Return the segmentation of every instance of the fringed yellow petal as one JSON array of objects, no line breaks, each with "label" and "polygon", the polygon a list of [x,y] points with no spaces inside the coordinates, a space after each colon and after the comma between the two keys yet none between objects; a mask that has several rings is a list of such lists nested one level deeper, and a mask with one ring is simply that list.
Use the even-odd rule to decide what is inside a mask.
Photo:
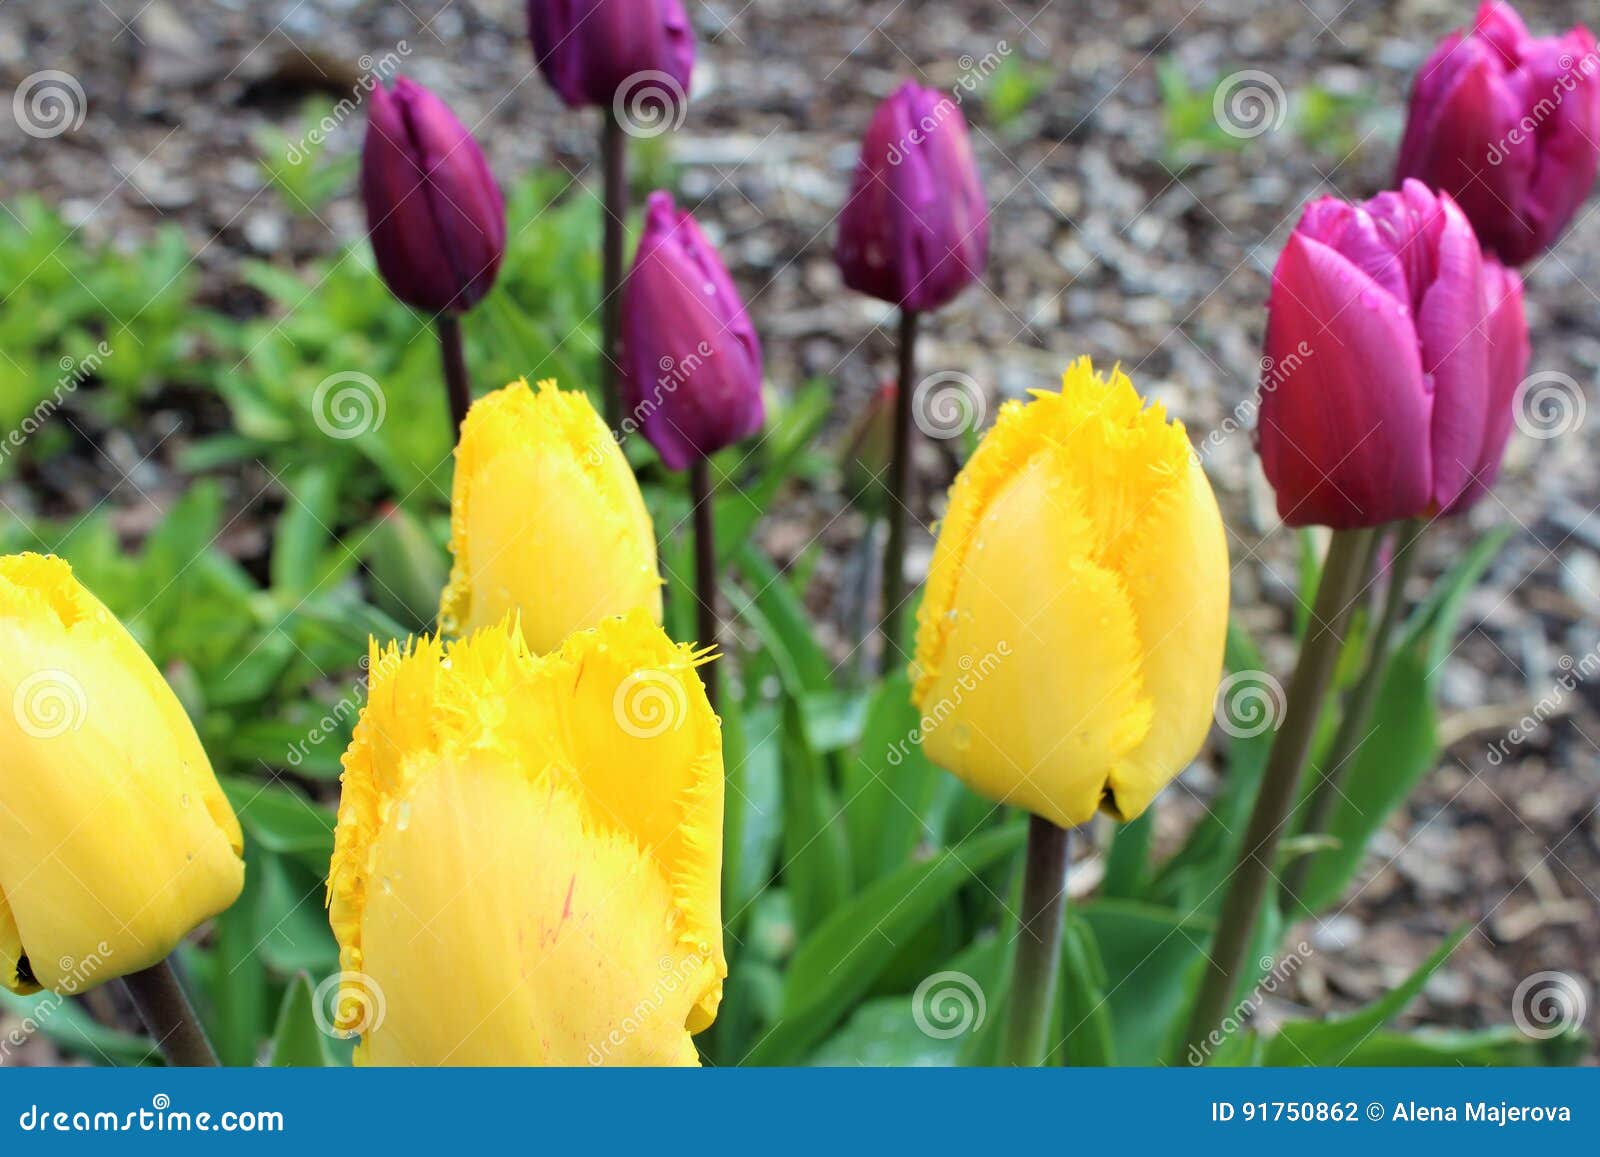
[{"label": "fringed yellow petal", "polygon": [[616,441],[583,393],[559,391],[553,381],[540,382],[536,392],[521,380],[480,399],[469,409],[457,448],[452,503],[452,572],[441,602],[440,631],[454,636],[493,625],[510,613],[518,614],[530,648],[541,654],[555,649],[568,635],[614,615],[641,608],[657,623],[661,617],[661,586],[653,527],[636,481]]}]

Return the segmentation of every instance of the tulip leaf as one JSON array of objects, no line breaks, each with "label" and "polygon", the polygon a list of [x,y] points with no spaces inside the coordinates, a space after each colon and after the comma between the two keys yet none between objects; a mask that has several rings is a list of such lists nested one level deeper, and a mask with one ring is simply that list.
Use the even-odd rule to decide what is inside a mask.
[{"label": "tulip leaf", "polygon": [[1063,1063],[1072,1067],[1113,1065],[1117,1063],[1111,1012],[1107,994],[1108,979],[1092,927],[1083,916],[1069,908],[1063,927],[1060,982],[1050,1037],[1050,1063]]},{"label": "tulip leaf", "polygon": [[1147,882],[1149,846],[1152,834],[1155,810],[1152,806],[1134,820],[1120,825],[1115,829],[1101,887],[1101,894],[1107,898],[1136,899],[1141,895]]},{"label": "tulip leaf", "polygon": [[285,507],[277,522],[270,565],[271,586],[276,590],[300,593],[313,589],[318,560],[334,535],[332,524],[337,521],[338,477],[326,462],[309,466],[288,477],[284,483]]},{"label": "tulip leaf", "polygon": [[244,889],[236,902],[216,919],[207,990],[212,1017],[214,1043],[224,1066],[247,1066],[256,1063],[258,1047],[266,1026],[268,991],[265,965],[257,950],[260,940],[261,853],[254,840],[247,841]]},{"label": "tulip leaf", "polygon": [[269,966],[281,973],[291,973],[301,970],[322,974],[337,967],[338,950],[328,923],[325,896],[326,865],[315,873],[282,856],[266,855],[258,858],[256,869],[261,873],[261,900],[258,916],[258,953]]},{"label": "tulip leaf", "polygon": [[289,982],[280,1005],[267,1063],[272,1067],[330,1067],[334,1063],[327,1046],[327,1039],[318,1024],[315,1013],[315,995],[308,975],[303,971],[296,974]]},{"label": "tulip leaf", "polygon": [[769,883],[783,833],[783,808],[781,774],[782,743],[777,714],[765,706],[746,714],[745,705],[726,695],[721,706],[726,783],[725,819],[724,918],[730,932],[735,934],[755,896]]},{"label": "tulip leaf", "polygon": [[843,790],[845,797],[845,818],[859,885],[872,882],[908,861],[920,843],[934,841],[937,815],[934,805],[944,774],[929,762],[919,741],[920,714],[911,702],[909,679],[905,672],[896,672],[879,684],[869,703],[861,740],[854,752],[843,759]]},{"label": "tulip leaf", "polygon": [[1115,1033],[1117,1063],[1127,1065],[1165,1064],[1178,1019],[1187,1008],[1192,995],[1192,981],[1203,965],[1213,923],[1203,916],[1121,900],[1101,900],[1078,909],[1098,945],[1104,970],[1106,999]]},{"label": "tulip leaf", "polygon": [[1277,1066],[1341,1066],[1347,1064],[1359,1046],[1404,1009],[1472,929],[1464,924],[1450,935],[1404,982],[1361,1010],[1351,1015],[1323,1021],[1299,1021],[1286,1024],[1267,1043],[1262,1063]]},{"label": "tulip leaf", "polygon": [[825,923],[803,941],[792,960],[784,991],[783,1016],[742,1063],[755,1065],[795,1063],[843,1017],[893,959],[899,947],[950,902],[955,893],[993,863],[1022,847],[1026,825],[1014,824],[973,838],[924,862],[908,864],[872,884],[834,910]]},{"label": "tulip leaf", "polygon": [[[38,1031],[59,1047],[76,1055],[111,1066],[131,1066],[161,1064],[161,1057],[153,1042],[146,1037],[101,1026],[77,1001],[47,991],[23,997],[0,988],[0,1007],[21,1023],[11,1030],[24,1039]],[[12,1036],[0,1038],[6,1049],[0,1055],[0,1060],[9,1061],[8,1053],[15,1045]]]},{"label": "tulip leaf", "polygon": [[729,589],[729,597],[738,614],[748,621],[777,663],[786,686],[795,695],[827,691],[834,666],[815,639],[803,602],[788,580],[754,545],[747,541],[737,545],[733,550],[734,563],[756,594],[747,596],[735,589]]},{"label": "tulip leaf", "polygon": [[333,849],[333,834],[336,818],[328,809],[289,789],[238,777],[221,777],[221,783],[245,830],[269,852],[297,857],[311,869],[325,871]]},{"label": "tulip leaf", "polygon": [[1543,1039],[1531,1038],[1510,1025],[1470,1031],[1425,1029],[1410,1033],[1380,1030],[1367,1037],[1346,1054],[1342,1063],[1347,1067],[1435,1067],[1466,1066],[1502,1067],[1515,1066],[1545,1067],[1575,1065],[1587,1054],[1590,1043],[1584,1033],[1576,1030]]},{"label": "tulip leaf", "polygon": [[848,841],[838,799],[827,779],[825,764],[809,744],[797,700],[790,698],[785,703],[783,718],[783,881],[792,901],[796,924],[802,937],[814,929],[843,902],[850,892],[851,872]]}]

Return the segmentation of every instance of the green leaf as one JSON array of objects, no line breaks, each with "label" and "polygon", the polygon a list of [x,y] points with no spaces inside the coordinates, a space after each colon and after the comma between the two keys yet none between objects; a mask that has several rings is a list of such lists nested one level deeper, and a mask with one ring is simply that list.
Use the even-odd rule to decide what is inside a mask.
[{"label": "green leaf", "polygon": [[246,832],[268,852],[299,858],[308,868],[325,872],[332,853],[336,817],[330,810],[307,799],[298,792],[253,780],[229,776],[220,781]]},{"label": "green leaf", "polygon": [[1119,1065],[1146,1065],[1167,1063],[1181,1014],[1188,1009],[1193,982],[1204,962],[1213,922],[1205,917],[1144,904],[1102,899],[1078,910],[1091,930],[1101,955]]},{"label": "green leaf", "polygon": [[1108,979],[1092,927],[1081,915],[1069,909],[1064,923],[1061,962],[1061,984],[1050,1042],[1052,1046],[1051,1063],[1063,1063],[1072,1067],[1113,1065],[1117,1063],[1111,1011],[1107,995]]},{"label": "green leaf", "polygon": [[783,755],[784,881],[793,903],[796,923],[802,936],[813,930],[844,901],[850,891],[851,871],[848,840],[837,798],[828,781],[823,761],[810,746],[796,700],[785,700],[782,745]]},{"label": "green leaf", "polygon": [[293,977],[285,991],[279,1010],[267,1064],[271,1067],[330,1067],[333,1062],[326,1045],[326,1038],[316,1020],[314,991],[308,975],[302,971]]},{"label": "green leaf", "polygon": [[737,935],[753,899],[769,884],[783,833],[783,805],[781,775],[782,738],[776,712],[762,707],[746,715],[744,704],[726,695],[722,706],[725,772],[727,783],[725,814],[725,866],[723,880],[724,914],[730,933]]},{"label": "green leaf", "polygon": [[1323,1021],[1304,1021],[1285,1024],[1267,1043],[1263,1064],[1277,1066],[1341,1066],[1347,1064],[1358,1047],[1395,1016],[1420,992],[1427,981],[1469,933],[1470,927],[1463,925],[1441,944],[1406,981],[1363,1009],[1349,1016]]},{"label": "green leaf", "polygon": [[260,871],[261,853],[253,840],[247,840],[245,884],[240,898],[217,918],[206,990],[211,1008],[214,1043],[225,1066],[249,1066],[255,1064],[268,1013],[266,968],[258,952],[260,932]]},{"label": "green leaf", "polygon": [[107,1028],[96,1022],[75,999],[45,992],[23,997],[0,989],[0,1006],[21,1022],[16,1031],[20,1033],[40,1032],[62,1049],[89,1060],[107,1065],[124,1066],[159,1064],[161,1060],[153,1042],[142,1036]]},{"label": "green leaf", "polygon": [[746,596],[735,587],[724,588],[737,614],[747,620],[778,662],[786,684],[794,695],[826,691],[831,681],[832,664],[815,638],[804,604],[787,579],[750,541],[736,544],[733,551],[734,563],[754,592],[754,596]]},{"label": "green leaf", "polygon": [[302,469],[286,480],[284,509],[276,524],[271,562],[271,584],[275,589],[299,594],[311,589],[316,578],[317,562],[325,546],[333,537],[331,526],[337,517],[337,477],[329,465],[321,464]]},{"label": "green leaf", "polygon": [[1380,1030],[1365,1039],[1347,1054],[1343,1062],[1348,1067],[1563,1066],[1576,1064],[1588,1053],[1590,1042],[1584,1033],[1576,1030],[1545,1039],[1532,1039],[1510,1026],[1468,1031],[1424,1029],[1409,1033]]},{"label": "green leaf", "polygon": [[924,862],[909,864],[874,883],[835,910],[826,922],[803,942],[793,958],[785,986],[782,1018],[743,1062],[750,1065],[795,1064],[815,1042],[827,1034],[893,959],[897,948],[939,912],[961,888],[994,862],[1022,847],[1026,825],[1016,824],[977,837]]},{"label": "green leaf", "polygon": [[1147,882],[1149,846],[1153,830],[1154,808],[1149,808],[1135,820],[1118,826],[1114,834],[1101,887],[1101,894],[1108,898],[1133,899],[1140,897]]},{"label": "green leaf", "polygon": [[919,741],[920,714],[911,701],[909,678],[899,670],[881,682],[871,697],[859,747],[842,761],[845,821],[859,884],[866,884],[902,866],[920,844],[934,842],[938,819],[935,802],[944,773],[929,762]]}]

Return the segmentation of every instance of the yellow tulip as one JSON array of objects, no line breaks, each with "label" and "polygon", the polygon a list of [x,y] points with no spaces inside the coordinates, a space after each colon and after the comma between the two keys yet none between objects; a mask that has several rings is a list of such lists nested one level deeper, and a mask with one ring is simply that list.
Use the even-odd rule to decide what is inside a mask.
[{"label": "yellow tulip", "polygon": [[519,614],[526,641],[538,654],[556,649],[568,635],[638,607],[659,624],[663,608],[654,529],[635,478],[614,438],[582,392],[559,391],[553,381],[540,382],[536,392],[521,380],[476,401],[461,429],[453,487],[451,548],[455,563],[441,603],[440,626],[443,634],[463,634],[499,623],[509,613]]},{"label": "yellow tulip", "polygon": [[67,563],[54,557],[24,554],[0,557],[0,831],[0,984],[14,992],[75,992],[158,963],[198,924],[232,905],[244,885],[241,830],[185,712],[153,663],[113,614],[75,580]]},{"label": "yellow tulip", "polygon": [[509,621],[451,644],[428,638],[373,652],[369,697],[347,754],[329,886],[330,920],[339,944],[343,976],[336,1014],[338,1028],[362,1035],[357,1060],[374,1065],[696,1064],[692,1035],[713,1022],[726,974],[720,918],[723,781],[720,728],[695,669],[705,655],[677,645],[638,610],[574,635],[554,655],[534,656]]},{"label": "yellow tulip", "polygon": [[1135,818],[1196,753],[1208,730],[1221,669],[1228,608],[1229,569],[1224,532],[1213,494],[1179,422],[1169,422],[1160,404],[1146,406],[1120,369],[1105,380],[1082,358],[1067,370],[1060,393],[1036,392],[1029,403],[1008,402],[951,489],[919,615],[913,678],[926,752],[986,797],[1022,807],[1065,828],[1082,824],[1101,807],[1122,820]]}]

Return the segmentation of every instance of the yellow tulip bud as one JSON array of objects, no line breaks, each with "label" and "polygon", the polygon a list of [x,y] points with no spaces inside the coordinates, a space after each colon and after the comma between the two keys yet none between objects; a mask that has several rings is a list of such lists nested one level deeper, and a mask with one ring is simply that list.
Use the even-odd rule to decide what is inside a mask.
[{"label": "yellow tulip bud", "polygon": [[24,554],[0,557],[0,818],[0,984],[18,994],[45,988],[71,993],[151,966],[166,957],[192,928],[231,905],[244,885],[241,830],[185,712],[151,660],[113,614],[75,580],[67,563],[54,557]]},{"label": "yellow tulip bud", "polygon": [[635,478],[618,445],[583,393],[558,390],[552,381],[540,382],[536,392],[521,380],[476,401],[462,425],[453,484],[451,549],[455,560],[440,610],[440,628],[446,634],[464,634],[501,622],[509,612],[519,615],[526,642],[538,654],[554,650],[572,633],[639,607],[659,624],[663,608],[654,529]]},{"label": "yellow tulip bud", "polygon": [[428,638],[372,652],[369,698],[347,754],[329,886],[330,914],[344,971],[335,1024],[363,1036],[356,1059],[374,1065],[696,1064],[692,1036],[714,1020],[726,972],[720,918],[723,781],[720,728],[695,669],[705,655],[677,645],[638,610],[572,636],[556,654],[535,657],[509,621],[451,644]]},{"label": "yellow tulip bud", "polygon": [[1119,369],[1106,381],[1082,358],[1066,372],[1061,393],[1036,392],[1029,403],[1009,402],[952,487],[919,615],[913,689],[928,755],[989,798],[1023,807],[1066,828],[1086,822],[1099,806],[1123,820],[1135,818],[1194,755],[1207,735],[1222,662],[1228,607],[1229,566],[1223,528],[1213,494],[1179,422],[1169,422],[1160,404],[1146,406]]}]

